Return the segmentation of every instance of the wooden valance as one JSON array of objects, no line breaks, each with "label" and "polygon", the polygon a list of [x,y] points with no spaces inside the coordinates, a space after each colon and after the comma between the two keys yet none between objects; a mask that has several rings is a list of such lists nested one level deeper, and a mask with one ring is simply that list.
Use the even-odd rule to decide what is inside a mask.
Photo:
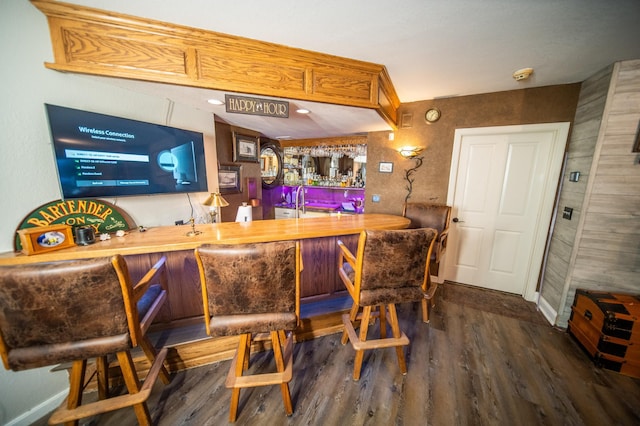
[{"label": "wooden valance", "polygon": [[55,63],[46,63],[47,68],[62,71],[134,79],[242,93],[312,101],[375,109],[392,127],[396,128],[399,101],[385,66],[250,39],[50,0],[30,0],[34,5],[47,16],[49,25]]}]

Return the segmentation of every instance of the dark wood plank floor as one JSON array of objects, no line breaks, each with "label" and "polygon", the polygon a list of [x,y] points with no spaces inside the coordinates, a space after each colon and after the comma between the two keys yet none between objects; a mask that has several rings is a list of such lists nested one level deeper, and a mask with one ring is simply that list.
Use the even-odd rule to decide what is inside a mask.
[{"label": "dark wood plank floor", "polygon": [[[395,351],[389,348],[366,353],[360,382],[351,380],[354,349],[340,344],[340,334],[295,344],[294,376],[290,385],[295,414],[285,417],[279,387],[269,387],[244,390],[241,395],[237,425],[587,425],[640,425],[640,380],[595,367],[573,339],[566,332],[550,327],[532,305],[520,297],[445,283],[440,290],[430,324],[421,323],[418,305],[408,304],[399,307],[400,323],[412,342],[406,351],[408,374],[403,377],[399,372]],[[229,361],[176,373],[170,385],[156,384],[149,403],[155,425],[218,425],[227,423],[230,391],[224,387]],[[85,424],[112,426],[136,424],[133,409],[127,408],[88,420]],[[271,359],[264,354],[256,354],[254,367],[259,368]]]}]

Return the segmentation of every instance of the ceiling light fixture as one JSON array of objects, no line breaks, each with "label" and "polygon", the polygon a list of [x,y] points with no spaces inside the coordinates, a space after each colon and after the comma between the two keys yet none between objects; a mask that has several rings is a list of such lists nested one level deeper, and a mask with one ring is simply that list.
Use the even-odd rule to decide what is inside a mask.
[{"label": "ceiling light fixture", "polygon": [[300,108],[296,110],[297,113],[302,114],[309,114],[310,112],[310,110],[302,108]]},{"label": "ceiling light fixture", "polygon": [[515,71],[513,74],[513,77],[516,81],[520,81],[528,79],[533,72],[533,68],[526,68]]},{"label": "ceiling light fixture", "polygon": [[209,99],[207,102],[213,105],[223,105],[224,102],[220,101],[222,100],[214,99]]}]

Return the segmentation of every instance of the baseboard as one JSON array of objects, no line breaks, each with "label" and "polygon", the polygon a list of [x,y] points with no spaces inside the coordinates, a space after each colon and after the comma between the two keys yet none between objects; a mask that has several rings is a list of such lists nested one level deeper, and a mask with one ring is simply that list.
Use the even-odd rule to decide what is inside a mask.
[{"label": "baseboard", "polygon": [[5,426],[27,426],[32,424],[44,417],[47,416],[60,406],[60,405],[68,395],[68,389],[65,390],[51,397],[7,423]]},{"label": "baseboard", "polygon": [[557,317],[557,311],[548,303],[544,297],[540,296],[538,304],[538,308],[543,315],[551,325],[555,325]]}]

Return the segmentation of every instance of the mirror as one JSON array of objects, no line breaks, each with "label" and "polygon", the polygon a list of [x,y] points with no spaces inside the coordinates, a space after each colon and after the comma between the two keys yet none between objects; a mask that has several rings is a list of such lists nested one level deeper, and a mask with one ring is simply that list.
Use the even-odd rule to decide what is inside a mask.
[{"label": "mirror", "polygon": [[366,180],[366,145],[337,145],[335,146],[289,146],[284,148],[284,185],[296,186],[301,184],[336,187],[349,187],[364,188]]},{"label": "mirror", "polygon": [[261,146],[260,153],[260,160],[262,183],[263,187],[267,188],[271,188],[278,185],[281,180],[283,171],[281,154],[278,146],[272,143],[266,143]]}]

